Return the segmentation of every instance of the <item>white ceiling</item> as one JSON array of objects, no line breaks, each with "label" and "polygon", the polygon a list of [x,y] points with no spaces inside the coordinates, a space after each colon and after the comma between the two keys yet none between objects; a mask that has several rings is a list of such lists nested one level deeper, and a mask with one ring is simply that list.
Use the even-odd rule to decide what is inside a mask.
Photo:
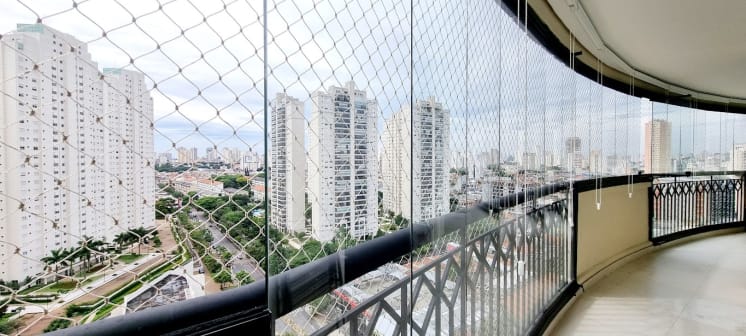
[{"label": "white ceiling", "polygon": [[626,0],[622,1],[606,0],[547,0],[558,17],[577,37],[580,42],[606,64],[629,74],[636,71],[638,77],[650,80],[655,84],[679,93],[704,93],[727,98],[746,99],[746,0]]}]

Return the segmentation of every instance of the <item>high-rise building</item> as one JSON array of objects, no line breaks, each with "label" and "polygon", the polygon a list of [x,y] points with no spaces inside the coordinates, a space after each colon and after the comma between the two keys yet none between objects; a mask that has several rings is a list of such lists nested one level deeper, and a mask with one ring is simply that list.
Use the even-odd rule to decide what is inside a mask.
[{"label": "high-rise building", "polygon": [[326,241],[331,240],[340,228],[344,228],[355,237],[375,234],[378,228],[377,202],[377,104],[375,100],[369,100],[365,91],[357,90],[353,82],[349,82],[343,87],[332,86],[325,92],[321,90],[314,92],[312,96],[312,113],[309,130],[308,187],[310,201],[312,205],[312,234],[317,240]]},{"label": "high-rise building", "polygon": [[0,182],[0,235],[5,244],[0,244],[0,280],[18,280],[41,273],[45,266],[38,262],[52,250],[73,247],[84,237],[110,240],[114,234],[130,227],[153,225],[154,174],[153,163],[152,101],[140,75],[131,71],[105,69],[102,76],[83,43],[68,35],[41,24],[19,24],[16,31],[4,35],[0,50],[0,76],[3,80],[0,100],[2,125],[14,125],[0,130],[3,144],[0,148]]},{"label": "high-rise building", "polygon": [[729,168],[732,170],[746,170],[746,144],[735,144],[731,152],[730,159],[731,163]]},{"label": "high-rise building", "polygon": [[603,166],[603,158],[602,154],[600,150],[591,150],[589,156],[589,172],[594,175],[604,175]]},{"label": "high-rise building", "polygon": [[217,162],[219,156],[216,148],[214,147],[209,147],[205,148],[205,160],[209,162]]},{"label": "high-rise building", "polygon": [[521,158],[522,168],[526,170],[532,170],[534,171],[539,169],[539,167],[537,159],[537,155],[536,153],[528,152],[523,152]]},{"label": "high-rise building", "polygon": [[227,147],[222,149],[221,154],[222,161],[229,164],[240,164],[242,158],[242,154],[240,149],[236,148],[227,148]]},{"label": "high-rise building", "polygon": [[671,123],[665,120],[659,119],[654,119],[645,123],[645,128],[644,169],[645,173],[663,173],[672,171],[671,150]]},{"label": "high-rise building", "polygon": [[177,152],[177,161],[182,164],[192,164],[196,162],[197,160],[197,150],[196,148],[192,148],[188,149],[183,147],[176,148]]},{"label": "high-rise building", "polygon": [[448,158],[450,113],[432,97],[427,100],[417,100],[414,111],[407,107],[395,113],[386,124],[382,135],[383,151],[381,159],[383,190],[383,209],[410,218],[415,222],[437,217],[447,213],[449,209]]},{"label": "high-rise building", "polygon": [[305,232],[305,161],[303,104],[294,98],[279,92],[271,103],[270,150],[271,155],[270,168],[270,198],[271,224],[289,232]]},{"label": "high-rise building", "polygon": [[106,222],[103,228],[114,228],[116,229],[100,232],[112,240],[115,233],[134,227],[153,227],[154,223],[155,177],[153,169],[154,152],[153,135],[153,102],[145,83],[144,75],[138,72],[120,69],[105,68],[103,85],[104,121],[106,125],[104,132],[106,158],[103,162],[106,169]]},{"label": "high-rise building", "polygon": [[583,162],[583,157],[581,153],[581,139],[578,137],[570,137],[565,140],[565,151],[566,169],[569,171],[573,171],[582,168]]}]

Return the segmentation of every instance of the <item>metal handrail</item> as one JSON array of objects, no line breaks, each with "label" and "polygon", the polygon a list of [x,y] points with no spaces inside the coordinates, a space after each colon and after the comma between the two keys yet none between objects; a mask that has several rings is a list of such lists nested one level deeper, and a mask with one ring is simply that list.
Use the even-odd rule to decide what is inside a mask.
[{"label": "metal handrail", "polygon": [[100,334],[104,335],[165,334],[179,335],[211,332],[243,320],[259,313],[271,314],[272,318],[280,317],[353,280],[434,240],[456,231],[487,216],[541,197],[568,190],[571,183],[563,182],[539,187],[486,201],[467,209],[447,214],[371,240],[270,277],[268,285],[261,281],[222,292],[106,319],[75,327],[56,331],[51,335],[85,335]]}]

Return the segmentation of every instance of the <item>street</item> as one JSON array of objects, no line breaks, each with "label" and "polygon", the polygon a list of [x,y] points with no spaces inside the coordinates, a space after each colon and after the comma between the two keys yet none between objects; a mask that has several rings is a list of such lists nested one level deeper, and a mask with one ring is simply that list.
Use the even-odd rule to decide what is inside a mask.
[{"label": "street", "polygon": [[218,224],[213,221],[209,220],[205,214],[200,211],[190,210],[190,219],[199,222],[199,227],[208,229],[213,238],[210,248],[221,246],[227,249],[233,256],[230,267],[233,275],[243,270],[250,274],[254,281],[259,281],[264,280],[265,274],[257,261],[252,257],[243,251],[237,243],[233,241],[231,237],[224,233],[218,228]]}]

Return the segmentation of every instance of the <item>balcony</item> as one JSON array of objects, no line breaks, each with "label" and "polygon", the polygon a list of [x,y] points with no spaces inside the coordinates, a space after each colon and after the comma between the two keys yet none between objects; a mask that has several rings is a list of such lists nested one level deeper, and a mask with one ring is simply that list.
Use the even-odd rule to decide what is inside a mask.
[{"label": "balcony", "polygon": [[[254,332],[275,330],[278,318],[302,312],[303,306],[331,293],[349,300],[343,314],[314,330],[316,336],[341,333],[354,335],[411,333],[416,334],[542,334],[551,324],[557,334],[599,334],[620,332],[658,334],[675,333],[697,327],[695,332],[739,332],[742,321],[737,315],[743,311],[738,282],[744,270],[740,258],[744,249],[744,176],[742,172],[724,172],[715,174],[691,176],[639,175],[632,184],[626,177],[602,178],[603,188],[595,188],[594,180],[550,185],[503,197],[374,239],[269,278],[269,283],[259,282],[218,294],[163,306],[66,330],[63,334],[131,334],[136,332],[185,334]],[[390,269],[417,249],[445,241],[445,253],[423,259],[398,274]],[[356,287],[362,281],[386,281],[386,287],[374,295],[366,295]],[[696,186],[690,193],[680,189],[681,183]],[[696,206],[701,199],[710,200],[710,206]],[[721,186],[716,188],[698,187],[700,183]],[[699,240],[716,232],[719,236]]]},{"label": "balcony", "polygon": [[[0,202],[0,333],[31,335],[47,332],[62,334],[491,335],[605,333],[741,332],[737,317],[744,309],[734,277],[745,225],[746,103],[743,87],[745,51],[737,44],[746,24],[731,15],[746,11],[742,3],[719,4],[626,2],[622,5],[589,0],[412,0],[328,0],[136,1],[97,0],[47,3],[19,0],[0,4],[0,107]],[[43,105],[17,90],[53,93],[61,105]],[[702,45],[711,63],[692,57],[692,46]],[[715,8],[728,20],[697,17]],[[636,307],[653,316],[643,320]]]}]

